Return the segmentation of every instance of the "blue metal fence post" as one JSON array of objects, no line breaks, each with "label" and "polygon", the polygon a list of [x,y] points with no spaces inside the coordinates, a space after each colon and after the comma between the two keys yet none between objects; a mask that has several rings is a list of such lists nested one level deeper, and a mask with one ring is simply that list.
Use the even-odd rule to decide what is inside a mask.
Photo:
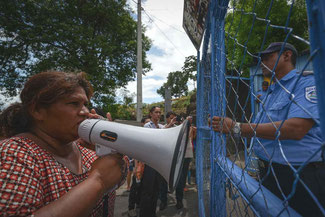
[{"label": "blue metal fence post", "polygon": [[308,17],[311,52],[309,53],[317,52],[317,54],[312,61],[314,69],[315,78],[317,90],[317,95],[318,103],[320,118],[320,123],[322,131],[322,135],[325,135],[325,85],[324,87],[325,81],[325,64],[324,66],[325,57],[325,1],[319,0],[306,0],[307,8],[307,13]]},{"label": "blue metal fence post", "polygon": [[[210,5],[211,33],[211,91],[210,112],[211,116],[217,115],[218,116],[224,116],[226,108],[225,89],[225,74],[224,76],[226,65],[225,50],[225,46],[224,42],[225,38],[224,33],[224,20],[228,3],[228,0],[221,1],[213,0]],[[212,132],[211,161],[212,174],[211,175],[211,192],[211,216],[217,216],[224,217],[227,215],[226,208],[225,176],[222,170],[218,164],[217,158],[225,159],[226,151],[226,144],[224,144],[225,139],[225,135],[218,133]]]},{"label": "blue metal fence post", "polygon": [[197,108],[196,112],[197,118],[197,137],[196,158],[196,163],[197,173],[196,177],[198,186],[198,196],[199,216],[201,217],[205,217],[204,203],[203,192],[203,141],[202,137],[203,133],[202,132],[203,120],[198,117],[202,117],[203,109],[199,109],[204,107],[203,106],[203,98],[204,100],[203,93],[203,82],[204,80],[203,75],[204,77],[203,71],[200,65],[200,54],[198,50],[197,61],[197,93]]},{"label": "blue metal fence post", "polygon": [[[208,128],[204,119],[206,110],[205,106],[206,102],[206,93],[205,91],[206,85],[205,81],[207,72],[205,67],[204,62],[207,58],[207,53],[209,45],[208,44],[210,37],[210,19],[207,19],[206,24],[205,36],[204,37],[203,46],[202,61],[200,61],[200,54],[198,51],[198,62],[197,89],[197,130],[198,128],[197,135],[197,145],[196,154],[197,158],[196,160],[198,192],[199,214],[200,217],[205,217],[207,211],[205,206],[210,198],[205,198],[204,191],[204,178],[205,172],[204,174],[205,167],[204,169],[205,157],[206,157],[204,152],[206,147],[204,146],[208,138],[207,137]],[[209,10],[208,12],[207,18],[209,17]]]},{"label": "blue metal fence post", "polygon": [[[210,204],[210,213],[211,217],[216,216],[218,212],[222,212],[221,210],[217,209],[216,204],[220,205],[219,202],[223,200],[217,197],[215,192],[221,188],[220,184],[222,180],[218,179],[222,173],[218,167],[214,163],[216,156],[216,147],[221,145],[220,141],[216,140],[217,136],[215,132],[211,132],[212,141],[210,150],[211,150],[210,158],[211,166],[211,173]],[[210,39],[211,55],[210,59],[211,65],[210,71],[211,77],[211,97],[209,109],[209,113],[213,116],[216,115],[216,109],[217,101],[216,103],[217,91],[213,88],[215,88],[215,79],[216,75],[215,66],[215,43],[216,39],[215,35],[216,29],[216,22],[214,18],[214,13],[215,15],[214,9],[215,1],[212,1],[210,7],[210,14],[211,26],[210,24],[211,32],[211,41]]]}]

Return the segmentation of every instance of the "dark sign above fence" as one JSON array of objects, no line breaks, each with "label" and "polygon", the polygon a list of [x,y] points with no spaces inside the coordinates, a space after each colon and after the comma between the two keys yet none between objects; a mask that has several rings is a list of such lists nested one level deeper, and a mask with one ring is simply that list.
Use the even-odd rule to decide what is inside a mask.
[{"label": "dark sign above fence", "polygon": [[197,50],[199,50],[203,35],[205,27],[204,25],[205,23],[205,19],[207,12],[208,5],[210,0],[184,0],[183,24],[183,27]]}]

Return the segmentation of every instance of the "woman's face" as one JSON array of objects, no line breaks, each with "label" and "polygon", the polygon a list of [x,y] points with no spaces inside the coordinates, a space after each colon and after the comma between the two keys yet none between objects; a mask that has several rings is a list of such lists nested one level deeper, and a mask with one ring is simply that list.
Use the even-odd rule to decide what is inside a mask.
[{"label": "woman's face", "polygon": [[75,92],[60,99],[49,107],[39,109],[42,119],[37,122],[37,127],[45,133],[51,137],[62,142],[68,143],[77,139],[78,137],[78,128],[81,122],[88,117],[89,111],[87,107],[88,99],[84,90],[79,86],[75,91]]}]

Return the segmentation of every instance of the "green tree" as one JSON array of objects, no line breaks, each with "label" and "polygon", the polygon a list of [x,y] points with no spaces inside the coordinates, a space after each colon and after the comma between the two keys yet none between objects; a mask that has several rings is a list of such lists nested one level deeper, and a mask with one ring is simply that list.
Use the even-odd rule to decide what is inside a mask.
[{"label": "green tree", "polygon": [[165,98],[165,92],[166,88],[170,88],[172,97],[179,97],[183,95],[187,95],[188,93],[188,88],[187,84],[189,80],[191,80],[196,81],[196,77],[197,63],[196,56],[192,55],[185,58],[185,61],[181,71],[170,72],[168,75],[167,80],[156,92],[164,98]]},{"label": "green tree", "polygon": [[165,92],[168,87],[167,84],[167,82],[163,83],[163,85],[158,89],[157,89],[156,93],[157,91],[157,95],[158,94],[164,98],[165,98]]},{"label": "green tree", "polygon": [[196,81],[197,62],[197,57],[193,55],[186,57],[185,60],[184,64],[182,68],[182,72],[185,73],[186,77],[191,80]]},{"label": "green tree", "polygon": [[[97,104],[105,104],[114,102],[115,90],[126,85],[130,81],[135,79],[136,71],[136,22],[132,17],[132,12],[125,0],[65,0],[61,1],[49,0],[2,0],[0,7],[0,88],[12,96],[16,95],[19,89],[27,78],[31,75],[47,70],[86,71],[95,91],[93,100]],[[150,70],[150,65],[146,58],[146,52],[150,49],[151,41],[143,34],[143,63],[144,73]]]},{"label": "green tree", "polygon": [[[225,42],[227,53],[227,65],[228,73],[231,74],[237,75],[238,72],[248,74],[247,68],[252,64],[253,60],[251,55],[265,49],[270,43],[278,41],[284,41],[289,34],[288,42],[294,44],[298,51],[302,51],[308,48],[308,45],[294,37],[294,35],[308,40],[308,27],[305,0],[297,0],[293,1],[283,0],[258,0],[254,1],[240,0],[233,0],[229,3],[232,9],[227,12],[225,23]],[[289,15],[290,8],[292,5],[292,11]],[[287,28],[284,27],[288,24]],[[263,39],[265,42],[263,45]]]},{"label": "green tree", "polygon": [[125,105],[126,106],[130,106],[133,102],[134,99],[136,95],[135,93],[131,93],[129,90],[125,89],[121,89],[119,93],[119,94],[122,99],[121,104]]},{"label": "green tree", "polygon": [[119,119],[130,120],[135,120],[135,116],[136,112],[135,105],[133,102],[134,99],[136,94],[134,93],[130,93],[130,91],[126,89],[121,89],[118,94],[120,99],[117,109],[116,117]]}]

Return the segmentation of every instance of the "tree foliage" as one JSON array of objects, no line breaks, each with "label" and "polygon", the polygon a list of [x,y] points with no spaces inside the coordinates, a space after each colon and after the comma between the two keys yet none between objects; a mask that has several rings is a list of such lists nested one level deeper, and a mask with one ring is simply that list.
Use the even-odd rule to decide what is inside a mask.
[{"label": "tree foliage", "polygon": [[119,103],[123,105],[129,106],[133,103],[135,96],[136,98],[136,93],[132,93],[128,90],[126,89],[122,89],[119,91],[119,95],[121,99],[121,101]]},{"label": "tree foliage", "polygon": [[[2,0],[0,7],[0,84],[0,88],[12,96],[16,95],[18,91],[28,76],[47,70],[86,71],[95,90],[94,101],[98,104],[110,103],[114,100],[115,90],[126,85],[129,81],[134,80],[136,73],[136,51],[137,47],[136,36],[136,22],[132,17],[132,12],[124,0],[64,0],[60,1],[50,0]],[[144,73],[150,70],[150,65],[146,58],[146,53],[150,48],[152,42],[143,34],[143,65]]]},{"label": "tree foliage", "polygon": [[[247,74],[247,67],[252,64],[253,60],[250,54],[255,54],[261,50],[264,50],[271,42],[285,41],[288,34],[289,36],[287,42],[292,43],[296,47],[298,51],[302,51],[308,48],[308,45],[292,36],[295,35],[308,40],[308,27],[305,0],[297,0],[293,1],[281,0],[257,0],[253,1],[243,0],[233,0],[229,3],[232,9],[227,12],[225,25],[226,37],[225,43],[227,52],[228,62],[227,66],[229,73],[236,73],[233,69],[235,68],[241,72],[246,71]],[[290,9],[292,6],[292,12],[289,14]],[[285,28],[288,23],[287,28]]]},{"label": "tree foliage", "polygon": [[189,80],[197,81],[196,80],[196,76],[195,72],[197,71],[197,67],[196,56],[192,55],[185,58],[185,61],[181,71],[170,72],[168,75],[167,80],[156,92],[164,98],[165,98],[165,91],[168,87],[171,91],[171,96],[174,97],[179,97],[183,95],[187,95],[188,93],[188,88],[187,84]]}]

